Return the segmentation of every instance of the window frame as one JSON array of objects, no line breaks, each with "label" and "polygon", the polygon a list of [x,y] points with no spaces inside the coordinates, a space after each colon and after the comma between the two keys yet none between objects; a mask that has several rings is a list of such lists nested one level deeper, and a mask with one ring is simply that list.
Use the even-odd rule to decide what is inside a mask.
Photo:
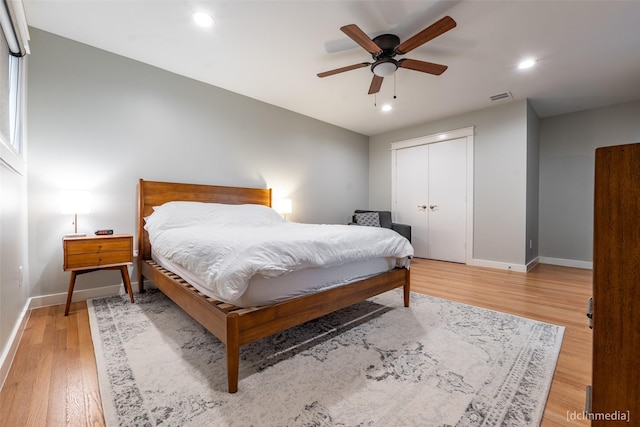
[{"label": "window frame", "polygon": [[0,132],[0,161],[21,175],[25,175],[26,169],[24,139],[24,77],[24,57],[19,57],[9,54],[7,59],[9,72],[7,76],[0,76],[0,78],[7,77],[10,83],[9,92],[9,132],[6,136],[4,132]]},{"label": "window frame", "polygon": [[0,61],[6,61],[6,75],[1,75],[0,79],[4,79],[8,87],[7,98],[0,101],[5,104],[8,111],[8,129],[0,130],[0,164],[5,165],[19,174],[24,176],[26,172],[26,139],[25,135],[26,117],[26,56],[29,52],[28,43],[29,36],[22,1],[2,2],[0,5],[0,21],[4,38],[0,36],[0,42],[6,43],[7,50]]}]

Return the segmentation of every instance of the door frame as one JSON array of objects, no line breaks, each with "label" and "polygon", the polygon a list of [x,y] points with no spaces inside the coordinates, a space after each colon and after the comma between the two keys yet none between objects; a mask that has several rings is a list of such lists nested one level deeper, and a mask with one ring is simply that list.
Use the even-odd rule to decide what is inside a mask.
[{"label": "door frame", "polygon": [[395,222],[397,209],[396,174],[397,154],[397,150],[428,144],[443,142],[450,140],[466,138],[466,188],[467,192],[466,197],[466,233],[465,264],[469,264],[473,259],[473,238],[474,174],[474,140],[475,126],[463,128],[419,137],[401,141],[394,142],[390,144],[391,156],[391,185],[392,189],[391,202],[392,217]]}]

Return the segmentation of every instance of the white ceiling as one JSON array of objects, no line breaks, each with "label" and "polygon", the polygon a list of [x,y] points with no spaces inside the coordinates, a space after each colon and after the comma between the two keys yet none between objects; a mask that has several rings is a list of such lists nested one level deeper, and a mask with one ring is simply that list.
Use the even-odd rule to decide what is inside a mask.
[{"label": "white ceiling", "polygon": [[[510,90],[514,99],[529,98],[540,118],[640,99],[640,1],[542,1],[326,1],[96,0],[24,0],[27,21],[31,26],[149,64],[366,135],[371,135],[495,105],[488,97]],[[449,69],[440,77],[400,68],[396,73],[396,100],[392,100],[395,78],[387,76],[377,97],[366,95],[373,75],[368,67],[320,79],[316,73],[371,60],[371,56],[338,29],[345,24],[356,24],[371,37],[384,33],[395,33],[403,41],[447,14],[459,23],[454,29],[403,56],[448,65]],[[214,28],[204,29],[194,26],[190,17],[194,10],[208,11],[216,21]],[[519,61],[529,56],[538,60],[536,67],[525,71],[516,69]],[[391,100],[395,109],[384,114],[379,107]]]}]

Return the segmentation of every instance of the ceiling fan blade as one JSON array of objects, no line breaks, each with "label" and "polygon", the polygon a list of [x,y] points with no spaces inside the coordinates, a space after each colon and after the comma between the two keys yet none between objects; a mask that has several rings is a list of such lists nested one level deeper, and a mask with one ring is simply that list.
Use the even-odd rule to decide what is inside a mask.
[{"label": "ceiling fan blade", "polygon": [[374,55],[378,55],[382,53],[382,49],[365,33],[355,24],[350,24],[340,28],[345,34],[362,47],[370,53]]},{"label": "ceiling fan blade", "polygon": [[364,62],[366,63],[361,63],[343,67],[336,69],[324,72],[318,73],[317,76],[321,78],[352,70],[368,66],[371,64]]},{"label": "ceiling fan blade", "polygon": [[374,75],[372,80],[368,94],[374,94],[379,92],[384,78],[380,76],[376,75]]},{"label": "ceiling fan blade", "polygon": [[450,16],[445,16],[445,17],[413,36],[396,47],[395,52],[398,54],[405,54],[431,40],[456,27],[457,23]]},{"label": "ceiling fan blade", "polygon": [[399,67],[413,70],[431,74],[436,75],[440,75],[448,68],[447,66],[418,60],[410,59],[403,59],[397,62]]}]

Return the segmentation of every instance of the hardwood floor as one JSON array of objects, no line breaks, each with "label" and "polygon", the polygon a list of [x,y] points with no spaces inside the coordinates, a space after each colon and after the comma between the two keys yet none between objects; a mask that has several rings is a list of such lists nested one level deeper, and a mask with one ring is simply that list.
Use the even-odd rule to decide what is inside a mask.
[{"label": "hardwood floor", "polygon": [[15,358],[0,395],[0,427],[25,426],[104,426],[93,345],[90,333],[86,302],[77,302],[71,304],[69,317],[64,316],[65,305],[60,305],[32,310]]},{"label": "hardwood floor", "polygon": [[[585,389],[591,378],[591,349],[592,335],[585,315],[587,298],[591,296],[591,271],[547,265],[540,265],[530,272],[525,274],[419,259],[414,259],[411,270],[412,290],[438,297],[556,324],[566,327],[562,347],[541,426],[588,426],[588,421],[571,419],[584,410]],[[33,310],[13,364],[0,395],[0,426],[104,426],[93,347],[90,334],[86,304],[79,302],[72,304],[69,317],[64,317],[64,305]]]}]

